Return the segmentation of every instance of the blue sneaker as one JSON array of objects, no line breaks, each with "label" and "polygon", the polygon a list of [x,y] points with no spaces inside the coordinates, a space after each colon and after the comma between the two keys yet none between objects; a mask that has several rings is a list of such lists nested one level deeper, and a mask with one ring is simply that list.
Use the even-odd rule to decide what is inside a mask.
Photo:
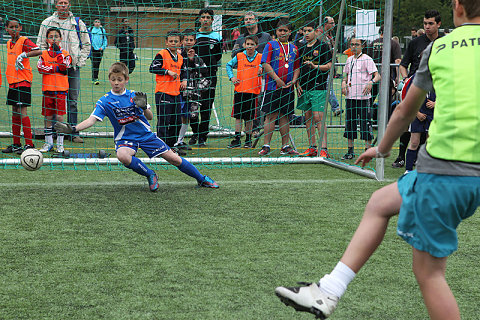
[{"label": "blue sneaker", "polygon": [[159,187],[158,180],[158,176],[155,174],[153,174],[148,177],[148,179],[149,187],[151,192],[153,192],[157,191]]},{"label": "blue sneaker", "polygon": [[204,177],[203,181],[198,183],[199,187],[214,188],[219,188],[219,186],[214,180],[207,176],[204,176]]}]

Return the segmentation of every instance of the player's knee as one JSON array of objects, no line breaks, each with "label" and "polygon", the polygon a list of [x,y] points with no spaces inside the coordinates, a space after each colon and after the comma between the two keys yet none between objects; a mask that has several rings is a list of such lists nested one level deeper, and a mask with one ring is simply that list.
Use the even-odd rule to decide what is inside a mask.
[{"label": "player's knee", "polygon": [[121,162],[126,166],[130,165],[132,158],[132,156],[125,152],[119,151],[117,153],[117,159]]}]

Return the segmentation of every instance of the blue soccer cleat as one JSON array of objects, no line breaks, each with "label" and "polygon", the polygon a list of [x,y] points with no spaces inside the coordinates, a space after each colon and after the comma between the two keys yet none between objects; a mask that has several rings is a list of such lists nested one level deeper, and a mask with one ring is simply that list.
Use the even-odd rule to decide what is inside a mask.
[{"label": "blue soccer cleat", "polygon": [[214,180],[207,176],[204,176],[204,177],[203,181],[198,183],[199,187],[212,188],[219,188],[219,186]]},{"label": "blue soccer cleat", "polygon": [[157,191],[159,187],[158,180],[158,176],[156,174],[152,174],[147,178],[148,180],[150,191],[153,192]]}]

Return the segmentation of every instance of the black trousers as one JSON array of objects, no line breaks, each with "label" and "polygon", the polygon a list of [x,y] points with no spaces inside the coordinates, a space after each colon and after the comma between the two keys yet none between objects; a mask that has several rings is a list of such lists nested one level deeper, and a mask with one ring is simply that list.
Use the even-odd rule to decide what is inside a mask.
[{"label": "black trousers", "polygon": [[155,99],[157,111],[157,136],[165,142],[168,146],[173,147],[176,142],[177,142],[181,125],[181,99],[180,95],[176,96],[172,96],[158,91],[155,95]]},{"label": "black trousers", "polygon": [[99,69],[100,64],[103,57],[103,50],[98,50],[92,49],[91,55],[92,69],[92,80],[94,80],[98,79]]},{"label": "black trousers", "polygon": [[199,113],[199,117],[191,120],[191,126],[193,134],[198,136],[198,141],[207,141],[207,137],[209,132],[209,126],[212,108],[214,102],[217,78],[215,74],[211,79],[212,83],[210,88],[201,92],[201,101]]},{"label": "black trousers", "polygon": [[129,74],[133,72],[136,66],[135,56],[133,50],[124,49],[120,49],[120,62],[123,62],[127,67],[129,71]]}]

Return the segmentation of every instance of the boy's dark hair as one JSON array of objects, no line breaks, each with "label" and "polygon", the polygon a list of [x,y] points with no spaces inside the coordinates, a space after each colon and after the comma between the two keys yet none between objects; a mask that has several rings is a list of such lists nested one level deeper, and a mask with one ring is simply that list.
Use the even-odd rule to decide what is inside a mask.
[{"label": "boy's dark hair", "polygon": [[168,39],[170,37],[178,36],[180,39],[181,42],[183,39],[183,35],[181,34],[179,30],[175,29],[168,31],[165,38]]},{"label": "boy's dark hair", "polygon": [[255,35],[248,35],[245,39],[245,44],[247,40],[251,40],[255,42],[256,45],[258,45],[259,41],[257,36]]},{"label": "boy's dark hair", "polygon": [[194,29],[190,29],[188,28],[186,29],[182,32],[183,36],[196,36],[196,33]]},{"label": "boy's dark hair", "polygon": [[212,9],[208,8],[202,8],[199,12],[198,16],[201,16],[203,14],[208,14],[213,17],[212,18],[213,20],[214,12]]},{"label": "boy's dark hair", "polygon": [[59,28],[55,27],[49,27],[51,28],[47,29],[46,35],[46,39],[48,37],[49,33],[54,31],[58,33],[60,36],[61,39],[62,37],[62,35]]},{"label": "boy's dark hair", "polygon": [[[477,0],[458,0],[459,4],[461,4],[464,8],[466,12],[466,16],[468,19],[472,19],[480,16],[480,7]],[[454,1],[452,0],[452,5],[454,5]]]},{"label": "boy's dark hair", "polygon": [[291,31],[292,30],[292,26],[289,20],[290,19],[284,18],[280,18],[277,23],[276,28],[278,28],[282,26],[284,26]]},{"label": "boy's dark hair", "polygon": [[5,25],[8,27],[9,23],[12,21],[17,21],[19,25],[22,25],[21,21],[18,19],[14,17],[10,18],[8,18]]},{"label": "boy's dark hair", "polygon": [[411,30],[412,31],[416,31],[419,30],[415,27],[412,27]]},{"label": "boy's dark hair", "polygon": [[425,13],[424,17],[427,19],[431,18],[435,18],[435,22],[437,23],[441,22],[441,18],[440,13],[436,10],[432,9],[434,10],[427,10]]},{"label": "boy's dark hair", "polygon": [[126,65],[122,62],[114,62],[109,69],[108,74],[109,78],[113,73],[118,73],[122,74],[125,78],[126,79],[128,79],[129,75],[129,71]]},{"label": "boy's dark hair", "polygon": [[316,29],[318,25],[316,21],[314,20],[313,20],[309,22],[305,25],[304,24],[304,28],[306,27],[310,27],[315,30]]}]

